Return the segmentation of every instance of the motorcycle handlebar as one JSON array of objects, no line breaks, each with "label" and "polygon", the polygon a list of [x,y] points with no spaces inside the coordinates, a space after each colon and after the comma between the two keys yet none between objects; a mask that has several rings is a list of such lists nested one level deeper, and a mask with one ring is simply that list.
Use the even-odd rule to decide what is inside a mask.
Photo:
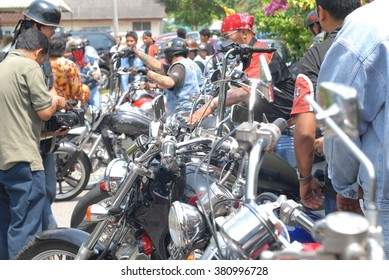
[{"label": "motorcycle handlebar", "polygon": [[274,48],[270,48],[258,47],[246,45],[241,45],[242,50],[246,53],[272,53],[276,51],[276,49]]},{"label": "motorcycle handlebar", "polygon": [[288,125],[285,119],[281,118],[276,119],[273,123],[274,125],[278,127],[281,132],[282,133],[288,126]]}]

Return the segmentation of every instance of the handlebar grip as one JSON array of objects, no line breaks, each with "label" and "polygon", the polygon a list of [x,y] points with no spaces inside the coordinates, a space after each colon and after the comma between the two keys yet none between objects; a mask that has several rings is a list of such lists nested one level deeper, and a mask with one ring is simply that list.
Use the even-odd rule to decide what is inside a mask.
[{"label": "handlebar grip", "polygon": [[248,47],[249,50],[254,53],[272,53],[276,51],[278,49],[272,48],[256,47],[250,47],[252,46]]},{"label": "handlebar grip", "polygon": [[288,125],[286,120],[282,118],[279,118],[277,119],[272,123],[277,126],[281,132],[281,133],[286,129]]}]

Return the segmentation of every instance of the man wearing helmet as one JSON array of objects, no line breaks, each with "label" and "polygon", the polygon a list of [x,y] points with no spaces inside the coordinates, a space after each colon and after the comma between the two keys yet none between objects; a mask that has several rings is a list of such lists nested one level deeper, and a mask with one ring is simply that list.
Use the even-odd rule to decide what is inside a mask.
[{"label": "man wearing helmet", "polygon": [[29,29],[21,34],[16,44],[16,49],[11,50],[5,59],[0,65],[3,80],[0,90],[0,109],[2,116],[0,127],[3,132],[0,141],[0,259],[14,259],[21,248],[33,238],[35,234],[43,230],[44,217],[43,213],[46,206],[45,172],[38,146],[42,121],[49,119],[58,107],[58,99],[48,92],[40,66],[47,57],[49,43],[46,36],[41,32],[33,29]]},{"label": "man wearing helmet", "polygon": [[[41,31],[47,38],[50,42],[52,37],[55,33],[56,28],[60,25],[61,13],[60,9],[48,1],[36,0],[31,3],[30,6],[23,10],[24,19],[20,21],[18,25],[15,29],[15,34],[14,43],[18,40],[18,35],[31,28]],[[55,159],[50,147],[52,147],[52,132],[42,131],[40,146],[40,150],[45,171],[45,178],[47,199],[43,215],[43,229],[52,228],[56,228],[57,225],[52,212],[51,207],[52,202],[54,202],[56,194],[56,182]],[[46,59],[43,63],[42,66],[49,92],[58,99],[58,110],[67,109],[67,104],[65,98],[58,96],[53,86],[54,82],[49,56]],[[20,23],[20,28],[18,28]]]},{"label": "man wearing helmet", "polygon": [[79,70],[82,79],[82,83],[87,85],[90,90],[90,95],[86,102],[88,104],[92,105],[96,110],[100,110],[101,99],[100,92],[98,86],[99,81],[101,74],[97,59],[89,56],[86,52],[84,39],[80,38],[77,38],[70,43],[70,48],[72,55],[69,59],[75,62]]},{"label": "man wearing helmet", "polygon": [[[201,73],[204,73],[205,68],[205,64],[201,61],[201,58],[198,54],[199,49],[196,40],[191,38],[185,39],[186,42],[188,47],[188,58],[192,60],[197,64],[200,69]],[[204,81],[203,80],[201,85],[199,85],[201,89],[201,87]]]},{"label": "man wearing helmet", "polygon": [[326,32],[322,31],[322,28],[320,24],[319,19],[317,15],[316,9],[314,9],[308,14],[305,21],[305,25],[314,37],[312,45],[316,44],[322,41],[325,33]]},{"label": "man wearing helmet", "polygon": [[[271,121],[280,117],[288,120],[293,100],[293,94],[294,82],[288,68],[283,62],[276,51],[272,54],[264,54],[271,70],[274,85],[282,91],[280,93],[276,92],[274,103],[270,103],[266,100],[261,98],[256,99],[254,118],[258,121],[262,121],[263,113]],[[254,17],[249,15],[237,13],[229,16],[224,19],[221,29],[222,37],[226,40],[231,40],[241,44],[247,44],[252,46],[265,47],[269,46],[256,40],[254,30],[253,32]],[[259,78],[259,53],[255,53],[245,58],[242,58],[243,70],[250,78]],[[209,103],[205,104],[199,109],[187,120],[187,124],[195,124],[204,116],[211,114],[214,109],[218,107],[218,98],[216,97]],[[226,102],[226,106],[248,101],[249,93],[245,88],[232,88],[227,92]]]},{"label": "man wearing helmet", "polygon": [[166,96],[167,113],[170,115],[176,111],[190,111],[192,104],[190,101],[190,94],[198,94],[200,91],[199,85],[202,83],[201,78],[201,72],[197,64],[187,57],[189,50],[183,38],[174,38],[168,42],[164,51],[165,58],[168,65],[166,67],[158,60],[133,47],[134,54],[141,59],[148,68],[144,67],[138,69],[138,72],[142,72],[147,78],[156,83],[159,87],[164,89],[164,93]]}]

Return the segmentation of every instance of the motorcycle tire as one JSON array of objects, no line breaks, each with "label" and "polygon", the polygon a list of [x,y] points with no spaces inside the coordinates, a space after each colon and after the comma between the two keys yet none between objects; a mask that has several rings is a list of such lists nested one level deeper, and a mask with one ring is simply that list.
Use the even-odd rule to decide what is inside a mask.
[{"label": "motorcycle tire", "polygon": [[260,205],[262,204],[275,202],[278,198],[278,195],[274,193],[266,192],[264,192],[260,194],[256,197],[256,203]]},{"label": "motorcycle tire", "polygon": [[[58,178],[58,171],[57,174],[57,188],[56,201],[63,201],[70,200],[78,196],[81,192],[85,190],[88,183],[91,171],[88,156],[83,152],[81,152],[76,161],[67,171],[63,178]],[[57,168],[64,165],[70,155],[67,151],[60,148],[54,152],[55,156],[56,164]]]},{"label": "motorcycle tire", "polygon": [[61,240],[44,240],[34,239],[26,244],[18,254],[16,257],[17,260],[74,260],[78,252],[79,247],[74,244]]},{"label": "motorcycle tire", "polygon": [[71,218],[70,226],[73,228],[77,228],[86,232],[91,233],[97,224],[91,223],[85,218],[85,214],[88,207],[93,204],[101,204],[105,206],[111,198],[110,194],[106,191],[102,190],[100,187],[96,187],[87,192],[78,202],[75,207],[72,213]]},{"label": "motorcycle tire", "polygon": [[[109,157],[107,152],[104,146],[100,142],[101,148],[97,149],[95,154],[90,158],[90,160],[92,167],[89,180],[86,189],[91,189],[98,185],[103,179],[105,174],[105,170],[109,162]],[[65,141],[73,143],[79,142],[79,135],[66,135]],[[88,155],[92,144],[88,142],[84,147],[83,151]]]}]

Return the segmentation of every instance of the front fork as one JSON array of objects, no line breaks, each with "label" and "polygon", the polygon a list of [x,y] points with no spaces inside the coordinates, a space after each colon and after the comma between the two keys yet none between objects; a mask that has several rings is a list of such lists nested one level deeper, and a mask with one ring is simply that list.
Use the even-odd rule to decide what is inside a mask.
[{"label": "front fork", "polygon": [[[120,207],[130,189],[133,185],[137,177],[143,174],[144,172],[141,165],[131,162],[129,165],[129,170],[128,175],[122,185],[118,190],[113,198],[113,201],[110,210],[120,209]],[[99,222],[91,234],[88,240],[82,244],[75,259],[78,260],[86,260],[90,258],[97,243],[104,232],[110,220],[109,218],[108,218],[100,222]],[[112,211],[117,212],[118,211]]]}]

